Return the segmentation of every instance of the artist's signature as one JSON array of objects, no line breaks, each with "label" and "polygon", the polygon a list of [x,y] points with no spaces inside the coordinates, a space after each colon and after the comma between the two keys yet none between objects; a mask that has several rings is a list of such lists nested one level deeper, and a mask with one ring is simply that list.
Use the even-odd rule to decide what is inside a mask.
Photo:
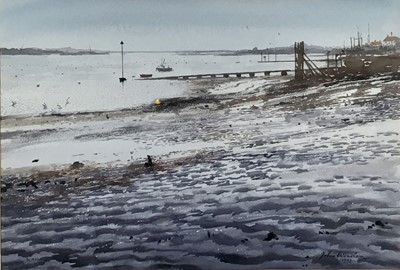
[{"label": "artist's signature", "polygon": [[358,262],[365,259],[365,257],[361,255],[356,252],[335,251],[334,251],[324,251],[319,255],[318,259],[321,260],[328,259],[332,259],[330,258],[336,259],[342,262]]}]

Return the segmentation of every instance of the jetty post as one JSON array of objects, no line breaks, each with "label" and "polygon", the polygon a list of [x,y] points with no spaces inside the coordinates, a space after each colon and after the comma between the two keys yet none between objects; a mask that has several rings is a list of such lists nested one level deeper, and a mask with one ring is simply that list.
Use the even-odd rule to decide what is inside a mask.
[{"label": "jetty post", "polygon": [[295,80],[300,81],[302,81],[303,80],[305,76],[304,69],[304,42],[297,43],[297,41],[294,46],[295,56]]},{"label": "jetty post", "polygon": [[124,42],[122,41],[120,42],[121,48],[121,53],[122,69],[122,75],[120,79],[119,77],[119,81],[122,83],[124,83],[125,80],[126,82],[126,78],[124,76],[124,69],[123,54],[123,48]]}]

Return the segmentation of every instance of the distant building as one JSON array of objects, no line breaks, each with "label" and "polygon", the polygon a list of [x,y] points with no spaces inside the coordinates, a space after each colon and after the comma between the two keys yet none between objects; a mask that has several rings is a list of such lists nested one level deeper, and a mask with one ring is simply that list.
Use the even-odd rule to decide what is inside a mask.
[{"label": "distant building", "polygon": [[383,41],[383,45],[386,46],[400,46],[400,38],[396,36],[393,36],[393,33],[390,33],[390,37],[388,34],[386,37]]},{"label": "distant building", "polygon": [[373,40],[375,41],[370,42],[370,44],[369,45],[373,47],[381,47],[383,45],[381,41]]}]

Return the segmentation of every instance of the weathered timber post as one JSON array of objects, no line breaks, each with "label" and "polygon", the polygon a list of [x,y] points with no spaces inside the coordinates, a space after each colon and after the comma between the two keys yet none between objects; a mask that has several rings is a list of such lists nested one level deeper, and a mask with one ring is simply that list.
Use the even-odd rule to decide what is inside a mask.
[{"label": "weathered timber post", "polygon": [[305,76],[304,71],[304,43],[303,41],[299,43],[296,42],[294,45],[295,57],[295,80],[303,80]]}]

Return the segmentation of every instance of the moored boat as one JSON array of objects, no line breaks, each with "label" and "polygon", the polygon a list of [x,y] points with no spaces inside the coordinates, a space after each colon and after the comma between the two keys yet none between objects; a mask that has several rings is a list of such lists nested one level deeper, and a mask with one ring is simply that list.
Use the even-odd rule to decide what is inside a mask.
[{"label": "moored boat", "polygon": [[143,78],[148,78],[152,77],[152,74],[140,74],[140,77]]},{"label": "moored boat", "polygon": [[156,71],[161,72],[169,72],[174,70],[169,66],[166,65],[165,60],[166,59],[163,59],[161,64],[156,68]]}]

